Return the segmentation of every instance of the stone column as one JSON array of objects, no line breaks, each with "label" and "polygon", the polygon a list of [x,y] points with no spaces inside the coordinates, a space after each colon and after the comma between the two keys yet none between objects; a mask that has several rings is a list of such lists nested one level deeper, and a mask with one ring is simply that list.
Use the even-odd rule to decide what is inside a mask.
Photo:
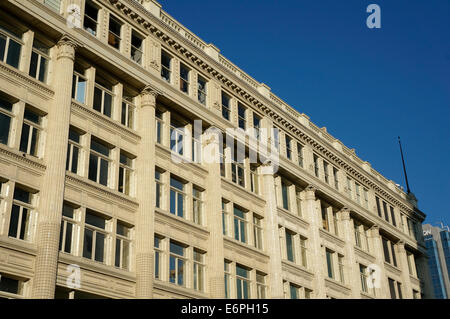
[{"label": "stone column", "polygon": [[275,194],[274,168],[271,164],[265,165],[261,168],[262,177],[263,181],[262,185],[263,197],[266,200],[265,211],[267,230],[266,229],[267,239],[266,241],[267,245],[267,252],[270,257],[269,264],[269,279],[270,299],[283,299],[284,297],[283,286],[281,254],[278,221],[277,207]]},{"label": "stone column", "polygon": [[39,299],[54,298],[56,280],[60,229],[64,193],[65,173],[70,116],[72,83],[76,44],[69,36],[64,35],[57,44],[57,57],[54,63],[54,82],[55,94],[53,102],[50,106],[48,116],[47,138],[44,157],[46,169],[40,194],[40,205],[36,240],[37,250],[32,291],[32,298]]},{"label": "stone column", "polygon": [[354,299],[359,299],[361,287],[359,275],[359,268],[356,259],[354,247],[354,228],[352,219],[350,217],[350,210],[344,206],[339,212],[339,218],[341,222],[343,234],[345,238],[345,251],[347,263],[348,271],[348,283],[351,288],[352,293],[351,296]]},{"label": "stone column", "polygon": [[411,286],[410,275],[408,264],[407,256],[405,248],[405,244],[402,240],[395,245],[399,263],[399,267],[401,270],[401,275],[403,283],[404,288],[402,292],[403,293],[402,295],[404,299],[413,299],[412,288]]},{"label": "stone column", "polygon": [[224,244],[222,224],[222,208],[220,162],[219,149],[222,136],[217,128],[210,128],[205,133],[201,141],[203,146],[202,157],[202,161],[208,169],[208,175],[206,181],[207,198],[206,199],[206,211],[208,215],[207,221],[210,234],[208,244],[208,272],[209,294],[212,299],[221,299],[225,298],[224,272]]},{"label": "stone column", "polygon": [[379,268],[374,270],[379,272],[379,274],[374,273],[374,278],[378,278],[378,284],[376,279],[375,282],[375,290],[376,298],[390,299],[390,294],[388,285],[387,278],[384,267],[384,257],[383,250],[382,241],[381,237],[379,233],[379,226],[375,225],[370,229],[369,236],[371,240],[373,249],[373,254],[376,259],[376,264]]},{"label": "stone column", "polygon": [[319,231],[321,223],[318,205],[315,194],[316,188],[312,185],[308,185],[305,190],[305,205],[310,224],[310,241],[311,252],[310,269],[314,271],[315,276],[313,285],[315,290],[313,292],[316,299],[326,299],[326,294],[324,277],[325,267],[325,259],[323,259],[323,248],[321,244],[320,232]]},{"label": "stone column", "polygon": [[140,104],[138,130],[141,137],[140,143],[138,147],[137,166],[136,177],[137,175],[137,198],[139,202],[139,209],[136,220],[136,297],[150,299],[153,295],[153,283],[154,253],[153,249],[154,241],[154,220],[155,198],[155,115],[156,99],[159,93],[149,85],[142,92],[140,98]]}]

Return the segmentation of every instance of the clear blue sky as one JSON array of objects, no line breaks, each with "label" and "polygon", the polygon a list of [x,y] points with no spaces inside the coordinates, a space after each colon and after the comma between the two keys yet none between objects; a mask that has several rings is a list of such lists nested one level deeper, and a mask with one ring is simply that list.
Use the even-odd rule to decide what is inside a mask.
[{"label": "clear blue sky", "polygon": [[[419,200],[419,208],[427,214],[426,222],[450,221],[450,211],[447,201],[450,197],[450,2],[446,0],[341,0],[229,0],[222,1],[200,0],[160,0],[163,9],[208,43],[213,42],[226,57],[257,80],[270,86],[273,92],[299,111],[307,114],[317,126],[326,126],[329,132],[350,148],[355,148],[359,157],[370,162],[372,166],[387,178],[405,186],[397,138],[401,135],[411,189]],[[366,25],[366,6],[376,2],[381,8],[381,29],[368,29]]]}]

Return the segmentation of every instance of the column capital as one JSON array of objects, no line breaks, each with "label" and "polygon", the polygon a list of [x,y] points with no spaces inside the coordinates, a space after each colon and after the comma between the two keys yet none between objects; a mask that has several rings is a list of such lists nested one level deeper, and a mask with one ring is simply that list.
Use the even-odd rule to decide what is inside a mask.
[{"label": "column capital", "polygon": [[379,236],[379,231],[380,227],[377,225],[373,225],[370,229],[372,236],[377,237]]},{"label": "column capital", "polygon": [[405,249],[405,241],[401,240],[397,242],[396,245],[400,251],[404,251]]},{"label": "column capital", "polygon": [[69,35],[68,34],[64,34],[60,39],[57,44],[58,49],[57,58],[58,60],[62,58],[66,58],[70,59],[74,61],[75,57],[75,52],[78,48],[82,46],[81,44]]},{"label": "column capital", "polygon": [[141,107],[152,106],[152,107],[156,107],[156,98],[160,95],[162,95],[160,90],[156,89],[155,87],[151,85],[147,85],[141,92]]},{"label": "column capital", "polygon": [[350,220],[350,209],[348,207],[344,207],[340,209],[339,212],[338,211],[341,220]]},{"label": "column capital", "polygon": [[315,193],[317,189],[314,185],[310,184],[304,189],[306,193],[306,199],[312,200],[316,200]]}]

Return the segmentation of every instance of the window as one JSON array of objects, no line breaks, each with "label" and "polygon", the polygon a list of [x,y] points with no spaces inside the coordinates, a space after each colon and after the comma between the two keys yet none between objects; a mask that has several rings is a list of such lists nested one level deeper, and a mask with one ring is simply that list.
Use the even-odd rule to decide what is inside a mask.
[{"label": "window", "polygon": [[361,199],[361,190],[360,190],[361,188],[359,184],[357,183],[355,183],[356,199],[357,203],[361,205],[362,204]]},{"label": "window", "polygon": [[112,93],[113,88],[112,84],[97,79],[95,85],[94,94],[93,109],[109,117],[113,116],[112,115],[113,101],[114,94]]},{"label": "window", "polygon": [[143,37],[133,30],[132,32],[131,45],[131,59],[135,62],[139,64],[142,64],[143,52]]},{"label": "window", "polygon": [[207,84],[207,82],[203,77],[199,76],[197,78],[197,96],[198,100],[201,104],[206,105],[207,90],[206,86]]},{"label": "window", "polygon": [[173,152],[181,156],[185,155],[184,154],[184,141],[185,133],[184,126],[180,123],[174,120],[171,121],[170,132],[171,137],[170,140],[170,147],[172,151]]},{"label": "window", "polygon": [[231,169],[232,176],[232,181],[240,186],[245,187],[245,175],[244,160],[241,155],[245,152],[244,146],[240,143],[236,141],[236,142],[232,156]]},{"label": "window", "polygon": [[21,295],[23,294],[24,282],[22,281],[9,276],[3,273],[0,273],[0,299],[14,297],[9,294],[17,295]]},{"label": "window", "polygon": [[273,130],[273,145],[275,149],[279,152],[280,148],[280,139],[279,135],[280,133],[278,128],[274,127]]},{"label": "window", "polygon": [[395,253],[395,248],[394,244],[390,241],[383,237],[382,240],[384,256],[385,258],[385,262],[386,262],[395,266],[397,266],[396,254]]},{"label": "window", "polygon": [[285,230],[286,246],[287,259],[292,262],[295,262],[295,255],[294,238],[294,234],[287,230]]},{"label": "window", "polygon": [[234,238],[239,241],[243,243],[247,243],[247,234],[246,227],[247,229],[246,213],[241,209],[236,206],[234,206]]},{"label": "window", "polygon": [[23,43],[22,37],[22,33],[13,31],[13,29],[4,25],[0,25],[0,61],[5,63],[13,67],[18,69],[20,65],[20,60]]},{"label": "window", "polygon": [[339,189],[338,173],[338,169],[334,167],[333,168],[333,174],[334,182],[334,186],[338,191]]},{"label": "window", "polygon": [[98,215],[90,209],[86,209],[85,224],[84,232],[83,251],[83,257],[89,259],[93,260],[98,262],[105,263],[107,249],[106,248],[107,237],[106,226],[106,219]]},{"label": "window", "polygon": [[254,194],[259,194],[259,179],[257,171],[257,167],[254,165],[250,165],[250,188],[251,192],[256,193]]},{"label": "window", "polygon": [[318,156],[314,154],[313,156],[314,162],[314,172],[316,177],[319,177],[319,160]]},{"label": "window", "polygon": [[27,107],[25,109],[20,144],[20,151],[33,156],[38,157],[39,149],[39,145],[42,132],[42,117],[34,111]]},{"label": "window", "polygon": [[112,15],[110,15],[109,23],[108,44],[116,49],[120,50],[121,38],[121,34],[122,24],[117,18]]},{"label": "window", "polygon": [[402,299],[402,290],[401,283],[394,280],[390,278],[388,278],[389,289],[390,293],[391,299]]},{"label": "window", "polygon": [[302,144],[298,143],[297,144],[297,151],[298,165],[303,168],[304,163],[303,148],[304,148]]},{"label": "window", "polygon": [[326,183],[329,184],[329,171],[328,173],[329,166],[328,162],[324,161],[323,163],[324,167],[324,178]]},{"label": "window", "polygon": [[45,45],[38,40],[34,39],[30,65],[29,74],[32,77],[42,82],[47,82],[47,72],[49,60],[50,60],[49,53],[50,50],[48,46]]},{"label": "window", "polygon": [[387,207],[387,205],[385,201],[381,202],[383,203],[383,208],[385,220],[389,222],[389,213]]},{"label": "window", "polygon": [[292,141],[291,137],[290,137],[287,135],[285,135],[286,151],[286,157],[291,160],[292,158],[292,144],[291,146]]},{"label": "window", "polygon": [[246,109],[239,101],[238,103],[238,127],[244,130],[246,130]]},{"label": "window", "polygon": [[301,265],[306,268],[308,267],[307,258],[307,240],[305,237],[301,236],[300,237],[300,251],[301,261]]},{"label": "window", "polygon": [[327,249],[326,250],[326,255],[327,269],[328,277],[334,279],[335,274],[334,276],[333,261],[333,252]]},{"label": "window", "polygon": [[97,35],[98,17],[99,9],[90,1],[86,1],[84,19],[84,29],[91,34],[95,36]]},{"label": "window", "polygon": [[13,202],[10,219],[9,230],[8,236],[14,238],[26,241],[31,241],[32,212],[34,208],[32,205],[33,203],[33,196],[30,192],[23,189],[19,186],[16,186],[14,191],[13,198]]},{"label": "window", "polygon": [[134,160],[128,155],[122,152],[120,154],[119,172],[119,176],[118,191],[126,195],[132,195],[132,189],[134,177]]},{"label": "window", "polygon": [[266,282],[266,275],[262,273],[257,271],[256,273],[256,277],[257,295],[257,299],[263,299],[267,298],[267,296],[266,289],[267,291]]},{"label": "window", "polygon": [[290,298],[291,299],[300,299],[299,287],[291,283],[289,284]]},{"label": "window", "polygon": [[368,190],[364,188],[363,190],[364,200],[363,205],[367,210],[369,207],[368,192]]},{"label": "window", "polygon": [[231,297],[231,285],[230,287],[231,281],[231,262],[227,261],[224,261],[224,278],[225,294],[225,298],[228,299]]},{"label": "window", "polygon": [[205,253],[199,251],[195,249],[194,248],[193,258],[194,256],[193,271],[193,278],[194,282],[193,286],[195,290],[202,291],[204,291],[205,282]]},{"label": "window", "polygon": [[172,58],[168,53],[163,50],[161,52],[161,77],[165,80],[170,83],[171,81],[171,66]]},{"label": "window", "polygon": [[131,228],[122,223],[118,221],[117,224],[116,235],[115,266],[122,269],[126,270],[130,270],[131,241],[130,236],[131,238]]},{"label": "window", "polygon": [[171,176],[170,179],[170,213],[180,217],[184,217],[185,205],[185,197],[184,188],[185,186],[183,182],[176,178]]},{"label": "window", "polygon": [[9,139],[10,128],[12,120],[14,117],[13,108],[13,104],[9,102],[1,97],[0,98],[0,143],[7,145],[8,145]]},{"label": "window", "polygon": [[89,161],[89,167],[88,178],[93,181],[108,187],[109,172],[110,162],[110,148],[103,142],[91,136],[91,147]]},{"label": "window", "polygon": [[337,216],[337,212],[333,209],[332,215],[333,217],[334,230],[334,234],[337,236],[339,236],[339,222]]},{"label": "window", "polygon": [[79,64],[75,64],[74,68],[75,68],[73,76],[72,89],[72,99],[74,99],[78,102],[84,104],[86,103],[86,97],[87,79],[84,74],[84,70],[80,68]]},{"label": "window", "polygon": [[203,195],[203,191],[196,187],[193,187],[193,219],[194,223],[201,225],[203,224],[203,203],[202,199]]},{"label": "window", "polygon": [[338,254],[338,261],[339,275],[339,279],[341,283],[345,283],[344,268],[344,256]]},{"label": "window", "polygon": [[156,182],[155,193],[156,193],[155,206],[158,208],[162,208],[162,197],[163,189],[162,178],[162,174],[160,171],[156,170],[155,171],[155,184]]},{"label": "window", "polygon": [[236,283],[237,299],[249,299],[250,297],[250,285],[249,274],[249,270],[246,269],[239,265],[236,265]]},{"label": "window", "polygon": [[391,219],[391,221],[394,227],[395,225],[396,227],[396,222],[394,209],[391,205],[390,207]]},{"label": "window", "polygon": [[230,111],[231,106],[230,104],[231,98],[229,95],[222,91],[222,117],[227,120],[230,120],[230,115],[231,109]]},{"label": "window", "polygon": [[260,117],[255,113],[253,113],[253,126],[255,134],[255,138],[259,140],[261,136],[260,137],[261,121],[261,117]]},{"label": "window", "polygon": [[380,201],[379,197],[376,196],[376,204],[378,216],[381,218],[382,216]]},{"label": "window", "polygon": [[157,279],[161,279],[161,261],[163,252],[162,249],[161,244],[162,246],[162,238],[155,236],[154,239],[155,260],[154,278]]},{"label": "window", "polygon": [[195,131],[194,134],[191,135],[192,147],[192,162],[201,164],[202,158],[202,152],[201,135],[201,131],[200,134],[195,134]]},{"label": "window", "polygon": [[65,202],[64,201],[62,215],[62,220],[60,232],[59,251],[64,252],[70,254],[74,253],[74,246],[76,238],[77,227],[76,218],[76,208]]},{"label": "window", "polygon": [[129,97],[125,97],[122,102],[121,115],[121,124],[131,129],[134,129],[135,125],[135,114],[136,106],[132,103],[133,98]]},{"label": "window", "polygon": [[352,181],[350,177],[347,177],[347,194],[349,198],[353,199],[353,198]]},{"label": "window", "polygon": [[170,241],[170,247],[169,270],[169,282],[181,286],[185,286],[185,268],[186,264],[185,257],[185,248],[179,244],[172,241]]},{"label": "window", "polygon": [[227,202],[225,202],[222,198],[222,221],[223,235],[228,235],[228,223],[229,217],[227,209]]},{"label": "window", "polygon": [[367,267],[360,264],[359,265],[360,273],[361,287],[361,291],[368,293],[367,274]]},{"label": "window", "polygon": [[328,208],[322,204],[321,207],[321,212],[322,224],[322,228],[327,231],[329,231],[329,227],[328,212]]},{"label": "window", "polygon": [[254,214],[253,217],[253,228],[254,240],[254,244],[257,249],[263,249],[263,234],[262,221],[262,217],[258,216]]},{"label": "window", "polygon": [[163,114],[160,110],[156,110],[155,114],[156,124],[156,142],[160,144],[162,144],[163,136],[163,126],[164,128]]},{"label": "window", "polygon": [[180,63],[180,90],[185,93],[188,94],[189,94],[189,84],[190,86],[189,78],[190,70],[184,64]]},{"label": "window", "polygon": [[287,210],[291,209],[290,208],[289,201],[289,192],[288,185],[284,182],[281,183],[282,195],[282,200],[283,208]]},{"label": "window", "polygon": [[300,190],[296,190],[296,201],[297,209],[297,213],[299,217],[302,217],[302,205],[301,192]]}]

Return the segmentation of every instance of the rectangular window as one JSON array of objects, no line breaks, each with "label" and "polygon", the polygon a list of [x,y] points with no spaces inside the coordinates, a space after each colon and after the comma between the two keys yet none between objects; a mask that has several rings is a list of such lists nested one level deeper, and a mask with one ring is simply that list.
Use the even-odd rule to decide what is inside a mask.
[{"label": "rectangular window", "polygon": [[194,187],[193,188],[193,222],[200,225],[203,225],[203,200],[202,202],[203,195],[203,191],[198,188]]},{"label": "rectangular window", "polygon": [[231,106],[231,98],[229,95],[222,91],[222,117],[227,120],[230,120]]},{"label": "rectangular window", "polygon": [[326,255],[327,269],[328,277],[334,279],[333,259],[333,252],[327,249],[326,250]]},{"label": "rectangular window", "polygon": [[250,183],[251,192],[256,193],[254,194],[259,194],[259,179],[257,171],[257,167],[253,165],[251,165],[250,168]]},{"label": "rectangular window", "polygon": [[322,227],[324,230],[329,231],[329,225],[328,212],[328,208],[322,204],[321,209]]},{"label": "rectangular window", "polygon": [[170,241],[170,247],[169,270],[169,282],[181,286],[185,286],[185,267],[186,263],[185,256],[185,248],[179,244],[172,241]]},{"label": "rectangular window", "polygon": [[229,217],[227,209],[227,204],[222,198],[222,221],[223,235],[228,235],[228,223]]},{"label": "rectangular window", "polygon": [[154,250],[155,250],[154,254],[155,258],[154,271],[154,278],[157,279],[161,279],[161,262],[163,254],[162,248],[161,246],[162,242],[162,238],[155,236],[154,239]]},{"label": "rectangular window", "polygon": [[185,209],[185,195],[186,197],[184,190],[185,185],[183,182],[176,178],[171,176],[170,179],[170,213],[183,218],[185,214],[184,215]]},{"label": "rectangular window", "polygon": [[170,83],[171,81],[171,70],[172,58],[168,53],[163,50],[161,50],[161,77],[165,80]]},{"label": "rectangular window", "polygon": [[381,209],[380,201],[379,197],[376,196],[376,202],[377,212],[379,217],[382,218],[382,214]]},{"label": "rectangular window", "polygon": [[110,155],[110,148],[103,142],[91,136],[91,147],[89,161],[89,167],[88,178],[93,181],[103,185],[108,186],[110,163],[111,161],[109,157]]},{"label": "rectangular window", "polygon": [[303,150],[303,145],[302,145],[299,143],[297,143],[297,153],[298,165],[303,168],[304,163]]},{"label": "rectangular window", "polygon": [[300,236],[300,249],[301,261],[301,265],[306,268],[308,267],[307,260],[307,239],[304,237]]},{"label": "rectangular window", "polygon": [[260,135],[261,123],[261,117],[259,116],[255,113],[253,113],[253,126],[255,134],[254,138],[255,137],[258,141],[261,137]]},{"label": "rectangular window", "polygon": [[155,170],[155,182],[156,186],[155,191],[156,201],[155,199],[155,204],[157,208],[162,208],[162,199],[163,187],[161,175],[163,174],[157,170]]},{"label": "rectangular window", "polygon": [[232,181],[240,186],[245,187],[245,174],[244,159],[239,158],[238,153],[239,151],[239,153],[243,152],[243,150],[240,143],[236,142],[235,149],[234,147],[234,152],[231,165]]},{"label": "rectangular window", "polygon": [[295,257],[294,238],[294,234],[287,230],[285,231],[286,245],[287,259],[292,262],[295,262]]},{"label": "rectangular window", "polygon": [[246,130],[246,109],[239,101],[238,103],[238,127],[244,130]]},{"label": "rectangular window", "polygon": [[292,158],[292,138],[287,135],[285,135],[286,151],[286,157],[291,160]]},{"label": "rectangular window", "polygon": [[121,38],[121,34],[122,24],[117,18],[112,15],[110,15],[109,23],[108,44],[116,49],[120,50]]},{"label": "rectangular window", "polygon": [[163,129],[164,127],[163,114],[164,113],[159,110],[156,110],[155,114],[156,124],[156,141],[158,144],[162,144],[163,138]]},{"label": "rectangular window", "polygon": [[257,271],[256,273],[256,277],[257,295],[257,299],[266,299],[267,297],[266,289],[267,291],[266,282],[266,275]]},{"label": "rectangular window", "polygon": [[247,229],[246,212],[236,206],[234,206],[234,238],[239,241],[243,243],[247,243]]},{"label": "rectangular window", "polygon": [[368,192],[368,190],[364,188],[363,190],[364,198],[363,206],[367,209],[369,208]]},{"label": "rectangular window", "polygon": [[75,65],[74,69],[75,68],[73,76],[72,89],[72,99],[73,99],[82,104],[86,104],[86,97],[87,79],[84,74],[85,73],[83,69],[76,64]]},{"label": "rectangular window", "polygon": [[352,181],[350,177],[347,177],[347,194],[349,198],[353,199],[353,198]]},{"label": "rectangular window", "polygon": [[14,117],[13,108],[13,104],[9,102],[1,97],[0,98],[0,143],[5,144],[3,145],[8,145],[9,139],[10,129],[12,120]]},{"label": "rectangular window", "polygon": [[355,242],[355,243],[357,247],[362,248],[361,231],[359,230],[363,227],[360,224],[355,221],[354,224]]},{"label": "rectangular window", "polygon": [[184,64],[180,63],[180,90],[185,93],[188,94],[189,94],[189,89],[190,83],[189,79],[190,69],[186,66]]},{"label": "rectangular window", "polygon": [[8,236],[14,238],[26,241],[29,241],[31,238],[32,214],[33,208],[32,203],[33,195],[29,192],[17,186],[16,186],[14,191],[13,198],[13,202],[11,212],[9,228]]},{"label": "rectangular window", "polygon": [[129,97],[125,97],[122,102],[121,115],[121,124],[131,129],[134,129],[135,125],[135,115],[136,107],[133,103],[133,98]]},{"label": "rectangular window", "polygon": [[205,253],[199,251],[195,249],[194,248],[193,258],[194,256],[193,271],[193,279],[194,283],[193,285],[194,289],[200,291],[204,291],[205,289]]},{"label": "rectangular window", "polygon": [[299,287],[290,283],[289,286],[290,295],[290,299],[300,299]]},{"label": "rectangular window", "polygon": [[33,156],[38,157],[39,149],[39,145],[42,132],[42,117],[38,114],[27,107],[26,107],[24,115],[24,119],[22,127],[22,133],[20,143],[20,151]]},{"label": "rectangular window", "polygon": [[106,225],[106,219],[98,215],[90,209],[86,209],[85,224],[84,234],[83,249],[83,257],[89,259],[93,260],[98,262],[105,263],[106,255],[107,248],[106,247],[107,238]]},{"label": "rectangular window", "polygon": [[334,182],[334,186],[338,191],[339,189],[338,173],[338,169],[334,167],[333,168],[333,174]]},{"label": "rectangular window", "polygon": [[332,215],[333,217],[334,233],[337,236],[339,236],[339,223],[337,215],[337,212],[333,209]]},{"label": "rectangular window", "polygon": [[393,226],[397,226],[396,223],[394,208],[391,206],[390,205],[391,220],[391,221],[393,225]]},{"label": "rectangular window", "polygon": [[314,154],[313,156],[314,164],[314,172],[316,177],[319,177],[319,160],[318,156]]},{"label": "rectangular window", "polygon": [[120,154],[119,172],[119,176],[118,191],[126,195],[132,195],[131,193],[133,184],[134,176],[134,159],[130,156],[122,152]]},{"label": "rectangular window", "polygon": [[170,147],[172,151],[173,152],[181,156],[185,155],[184,154],[185,132],[185,127],[180,123],[174,120],[171,121],[170,132]]},{"label": "rectangular window", "polygon": [[300,190],[296,190],[296,199],[297,211],[297,215],[300,217],[302,217],[302,205],[301,192]]},{"label": "rectangular window", "polygon": [[273,127],[273,142],[272,144],[275,149],[279,152],[280,150],[280,131],[277,127]]},{"label": "rectangular window", "polygon": [[396,291],[395,282],[393,279],[389,278],[388,279],[389,288],[391,299],[397,299]]},{"label": "rectangular window", "polygon": [[132,32],[131,47],[131,59],[135,62],[139,64],[142,64],[143,52],[143,37],[133,30]]},{"label": "rectangular window", "polygon": [[250,289],[249,270],[246,269],[241,266],[237,265],[236,266],[236,285],[237,299],[249,299],[250,297]]},{"label": "rectangular window", "polygon": [[282,200],[283,208],[287,210],[291,209],[290,208],[289,201],[289,189],[287,184],[283,182],[281,183],[282,195]]},{"label": "rectangular window", "polygon": [[397,266],[397,262],[395,250],[395,246],[391,241],[390,244],[391,252],[393,264],[395,266]]},{"label": "rectangular window", "polygon": [[383,201],[382,203],[383,205],[384,216],[385,220],[389,222],[389,213],[388,211],[386,202]]},{"label": "rectangular window", "polygon": [[389,251],[389,247],[390,245],[388,240],[384,238],[382,238],[383,249],[385,260],[387,263],[391,263],[390,253]]},{"label": "rectangular window", "polygon": [[9,294],[18,295],[23,295],[24,282],[13,278],[8,275],[3,274],[5,273],[0,273],[0,299],[7,298],[12,298]]},{"label": "rectangular window", "polygon": [[341,283],[345,283],[344,266],[344,256],[340,255],[338,255],[338,261],[339,275],[339,279]]},{"label": "rectangular window", "polygon": [[84,24],[84,29],[91,34],[95,36],[96,36],[98,27],[98,15],[99,11],[98,7],[88,0],[85,5]]},{"label": "rectangular window", "polygon": [[254,244],[257,249],[263,249],[263,236],[262,221],[262,217],[256,216],[258,215],[253,215],[253,228],[254,240]]},{"label": "rectangular window", "polygon": [[29,75],[34,78],[42,82],[47,82],[47,76],[48,66],[50,59],[49,52],[50,48],[34,38],[30,64]]},{"label": "rectangular window", "polygon": [[359,266],[360,272],[361,287],[361,291],[368,293],[367,276],[367,267],[364,266],[360,264]]},{"label": "rectangular window", "polygon": [[356,199],[357,203],[361,205],[362,204],[361,199],[361,188],[359,184],[357,183],[355,183]]},{"label": "rectangular window", "polygon": [[328,168],[329,170],[329,166],[328,162],[324,161],[323,163],[324,167],[324,178],[326,183],[329,184],[329,173]]},{"label": "rectangular window", "polygon": [[113,88],[112,84],[104,82],[102,83],[96,80],[94,94],[93,109],[105,115],[106,116],[111,118],[112,114],[112,110],[114,103],[114,93],[112,92]]},{"label": "rectangular window", "polygon": [[0,61],[5,63],[13,67],[18,69],[20,65],[20,59],[22,50],[23,42],[22,37],[23,37],[21,32],[14,31],[11,27],[4,25],[0,25]]},{"label": "rectangular window", "polygon": [[230,299],[231,297],[231,286],[230,288],[231,280],[231,262],[225,261],[224,262],[224,281],[225,293],[225,297],[226,299]]},{"label": "rectangular window", "polygon": [[63,204],[62,220],[60,232],[59,251],[64,252],[70,254],[74,254],[74,247],[76,238],[77,226],[75,218],[76,218],[76,209],[72,206],[67,203]]},{"label": "rectangular window", "polygon": [[120,222],[117,222],[116,239],[115,262],[115,266],[122,269],[126,270],[130,270],[131,248],[131,228]]},{"label": "rectangular window", "polygon": [[199,76],[197,78],[197,96],[198,100],[201,104],[206,105],[207,93],[207,82],[203,77]]}]

